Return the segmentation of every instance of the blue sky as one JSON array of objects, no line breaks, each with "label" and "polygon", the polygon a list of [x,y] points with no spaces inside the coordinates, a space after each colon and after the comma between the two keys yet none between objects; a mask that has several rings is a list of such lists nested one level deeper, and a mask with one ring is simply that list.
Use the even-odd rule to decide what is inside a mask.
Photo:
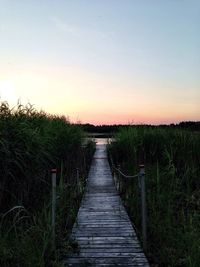
[{"label": "blue sky", "polygon": [[74,120],[95,123],[126,123],[131,121],[156,123],[177,122],[183,120],[200,120],[200,54],[199,50],[200,44],[200,1],[169,0],[163,1],[110,0],[54,1],[0,0],[0,97],[13,103],[19,98],[24,102],[28,101],[49,112],[67,115]]}]

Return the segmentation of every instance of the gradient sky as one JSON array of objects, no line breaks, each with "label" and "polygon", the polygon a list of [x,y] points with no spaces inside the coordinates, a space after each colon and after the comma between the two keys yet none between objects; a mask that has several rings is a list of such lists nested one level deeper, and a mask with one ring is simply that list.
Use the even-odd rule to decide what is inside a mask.
[{"label": "gradient sky", "polygon": [[42,109],[50,113],[67,115],[73,121],[87,122],[97,124],[132,123],[171,123],[186,120],[200,120],[200,0],[80,0],[0,0],[0,94],[1,100],[6,100],[12,105],[16,105],[18,99],[25,104],[30,101],[38,109]]}]

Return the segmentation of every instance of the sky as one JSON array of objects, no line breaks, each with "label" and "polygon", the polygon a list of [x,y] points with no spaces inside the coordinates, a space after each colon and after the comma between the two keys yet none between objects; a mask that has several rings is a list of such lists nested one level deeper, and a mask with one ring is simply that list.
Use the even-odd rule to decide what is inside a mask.
[{"label": "sky", "polygon": [[11,106],[15,106],[19,100],[23,105],[29,102],[39,110],[41,109],[52,114],[66,115],[73,122],[100,124],[109,124],[146,123],[153,124],[176,123],[189,120],[200,121],[200,0],[194,0],[32,0],[0,0],[0,101],[7,101]]}]

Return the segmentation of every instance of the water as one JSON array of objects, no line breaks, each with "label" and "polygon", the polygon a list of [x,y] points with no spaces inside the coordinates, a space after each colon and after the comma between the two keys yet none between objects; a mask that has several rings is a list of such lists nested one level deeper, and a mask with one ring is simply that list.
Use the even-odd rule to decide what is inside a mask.
[{"label": "water", "polygon": [[108,144],[108,142],[112,139],[110,138],[94,138],[94,140],[96,143],[97,144]]},{"label": "water", "polygon": [[106,145],[114,140],[114,138],[108,137],[88,137],[85,139],[85,143],[87,143],[87,141],[91,140],[95,142],[96,142],[96,144]]}]

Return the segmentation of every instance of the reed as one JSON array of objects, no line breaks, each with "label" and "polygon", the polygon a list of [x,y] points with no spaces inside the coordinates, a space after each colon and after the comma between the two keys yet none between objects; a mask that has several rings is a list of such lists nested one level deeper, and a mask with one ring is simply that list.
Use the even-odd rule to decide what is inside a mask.
[{"label": "reed", "polygon": [[[148,255],[151,262],[160,266],[199,266],[200,262],[200,256],[199,252],[200,246],[200,225],[198,222],[200,218],[199,209],[200,211],[200,153],[200,132],[181,129],[154,127],[136,126],[123,129],[116,135],[115,142],[109,145],[108,149],[112,156],[116,165],[120,164],[122,169],[127,170],[131,173],[137,172],[139,163],[145,163],[146,167],[146,186],[147,190],[148,226]],[[130,215],[136,226],[139,235],[141,235],[140,222],[139,195],[138,193],[137,182],[133,181],[127,186],[131,191],[128,200],[122,195]]]},{"label": "reed", "polygon": [[[82,146],[85,136],[81,129],[75,125],[71,124],[65,117],[50,115],[42,111],[38,112],[31,104],[23,105],[19,104],[14,108],[10,108],[7,102],[1,102],[0,107],[0,191],[0,266],[61,266],[60,261],[63,254],[70,249],[70,245],[68,241],[68,237],[76,215],[83,192],[85,180],[94,148],[94,143],[87,143],[84,147]],[[52,241],[51,212],[51,175],[50,171],[53,167],[57,169],[57,202],[56,225],[56,247],[53,246]],[[76,168],[79,168],[81,190],[77,190]]]}]

